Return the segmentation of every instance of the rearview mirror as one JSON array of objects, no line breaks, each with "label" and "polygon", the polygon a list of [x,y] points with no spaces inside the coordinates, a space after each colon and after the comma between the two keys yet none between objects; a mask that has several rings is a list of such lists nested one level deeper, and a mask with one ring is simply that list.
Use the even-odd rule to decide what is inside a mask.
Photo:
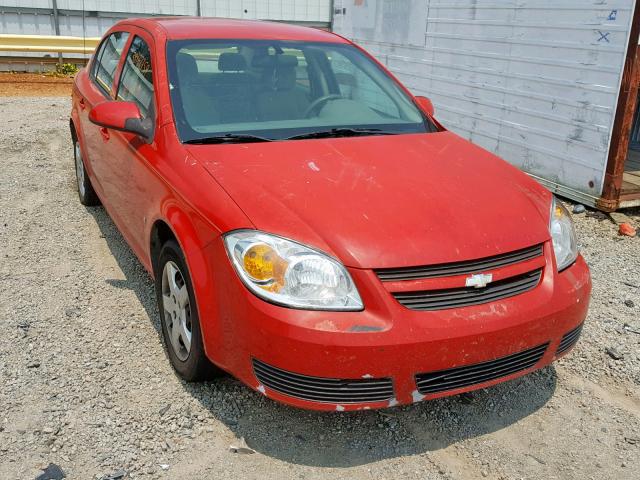
[{"label": "rearview mirror", "polygon": [[430,99],[426,97],[422,96],[416,96],[415,98],[417,102],[418,105],[423,112],[428,114],[430,116],[434,116],[434,107]]},{"label": "rearview mirror", "polygon": [[105,101],[92,108],[89,114],[89,120],[96,125],[107,128],[135,134],[147,139],[151,138],[152,129],[150,121],[141,118],[140,110],[134,102],[118,101]]}]

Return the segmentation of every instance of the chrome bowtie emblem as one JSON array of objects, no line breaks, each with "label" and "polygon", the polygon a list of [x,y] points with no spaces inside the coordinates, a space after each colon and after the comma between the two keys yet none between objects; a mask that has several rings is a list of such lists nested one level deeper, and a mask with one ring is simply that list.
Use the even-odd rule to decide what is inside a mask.
[{"label": "chrome bowtie emblem", "polygon": [[482,288],[488,286],[486,285],[492,282],[492,274],[475,274],[467,277],[465,283],[466,287]]}]

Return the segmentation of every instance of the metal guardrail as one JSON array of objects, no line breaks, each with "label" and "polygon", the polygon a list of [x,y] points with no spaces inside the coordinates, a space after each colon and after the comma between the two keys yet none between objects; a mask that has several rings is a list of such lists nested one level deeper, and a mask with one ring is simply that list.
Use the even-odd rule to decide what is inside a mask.
[{"label": "metal guardrail", "polygon": [[0,51],[13,52],[44,52],[71,53],[92,54],[101,39],[92,37],[88,38],[65,36],[34,35],[22,35],[0,34]]}]

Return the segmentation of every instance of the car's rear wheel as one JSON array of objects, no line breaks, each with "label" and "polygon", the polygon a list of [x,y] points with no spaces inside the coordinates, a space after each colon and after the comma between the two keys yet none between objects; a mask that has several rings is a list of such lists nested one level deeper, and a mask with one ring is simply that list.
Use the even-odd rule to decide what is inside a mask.
[{"label": "car's rear wheel", "polygon": [[156,269],[156,291],[161,320],[163,337],[169,358],[176,372],[186,381],[197,381],[205,379],[221,372],[212,365],[205,354],[200,326],[198,313],[190,277],[183,254],[176,242],[169,239],[161,248]]},{"label": "car's rear wheel", "polygon": [[88,206],[95,206],[100,204],[100,201],[93,188],[90,180],[86,172],[81,150],[79,142],[77,138],[74,138],[74,156],[78,193],[81,204]]}]

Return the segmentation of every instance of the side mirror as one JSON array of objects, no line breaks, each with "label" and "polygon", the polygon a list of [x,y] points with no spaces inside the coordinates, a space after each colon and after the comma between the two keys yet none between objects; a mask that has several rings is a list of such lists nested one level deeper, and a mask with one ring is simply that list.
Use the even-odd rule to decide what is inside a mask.
[{"label": "side mirror", "polygon": [[434,107],[430,99],[426,97],[422,96],[416,96],[415,98],[417,102],[418,105],[423,112],[428,114],[430,116],[434,116]]},{"label": "side mirror", "polygon": [[134,102],[118,101],[105,101],[92,108],[89,114],[89,120],[93,123],[102,127],[132,133],[147,139],[151,138],[152,131],[150,122],[142,119],[139,108]]}]

